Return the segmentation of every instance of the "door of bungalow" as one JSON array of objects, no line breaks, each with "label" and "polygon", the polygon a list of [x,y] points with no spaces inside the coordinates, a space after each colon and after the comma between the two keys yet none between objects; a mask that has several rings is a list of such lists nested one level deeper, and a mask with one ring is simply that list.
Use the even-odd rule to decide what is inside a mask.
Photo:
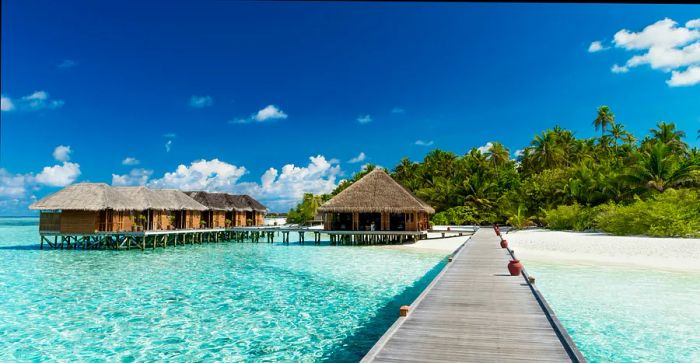
[{"label": "door of bungalow", "polygon": [[333,230],[353,230],[353,213],[335,213],[332,215],[331,228]]},{"label": "door of bungalow", "polygon": [[232,211],[226,211],[225,214],[225,225],[227,228],[233,226],[235,222],[235,213]]},{"label": "door of bungalow", "polygon": [[186,228],[186,212],[182,210],[178,210],[173,212],[175,217],[174,222],[174,228],[177,229],[182,229]]},{"label": "door of bungalow", "polygon": [[358,229],[361,230],[368,230],[366,231],[372,230],[372,225],[374,225],[374,230],[379,230],[381,226],[381,213],[359,213],[359,222]]},{"label": "door of bungalow", "polygon": [[390,216],[390,221],[389,225],[390,227],[389,229],[393,231],[405,231],[406,229],[407,220],[408,216],[404,213],[391,213]]},{"label": "door of bungalow", "polygon": [[99,211],[97,227],[96,229],[100,231],[113,231],[113,210],[108,209]]}]

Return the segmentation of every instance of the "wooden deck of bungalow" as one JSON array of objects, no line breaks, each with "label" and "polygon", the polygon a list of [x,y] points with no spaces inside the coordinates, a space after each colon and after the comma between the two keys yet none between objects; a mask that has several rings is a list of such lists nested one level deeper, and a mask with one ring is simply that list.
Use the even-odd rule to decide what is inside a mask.
[{"label": "wooden deck of bungalow", "polygon": [[[290,243],[290,234],[298,232],[298,241],[301,245],[306,243],[307,234],[312,234],[313,244],[320,244],[324,235],[328,237],[331,245],[354,245],[397,244],[415,241],[421,239],[427,238],[427,231],[334,231],[314,229],[302,227],[269,226],[193,229],[158,230],[113,232],[75,233],[65,233],[46,231],[40,231],[40,248],[48,247],[58,249],[139,249],[206,243],[231,242],[265,242],[272,243],[276,240],[286,244]],[[471,226],[450,231],[438,231],[444,236],[471,234],[475,231]]]},{"label": "wooden deck of bungalow", "polygon": [[546,362],[586,362],[534,284],[530,284],[526,273],[520,276],[510,276],[506,266],[512,256],[512,251],[500,248],[500,240],[491,228],[484,228],[477,231],[455,255],[452,260],[410,307],[408,315],[399,318],[365,356],[362,362],[496,362],[519,361]]}]

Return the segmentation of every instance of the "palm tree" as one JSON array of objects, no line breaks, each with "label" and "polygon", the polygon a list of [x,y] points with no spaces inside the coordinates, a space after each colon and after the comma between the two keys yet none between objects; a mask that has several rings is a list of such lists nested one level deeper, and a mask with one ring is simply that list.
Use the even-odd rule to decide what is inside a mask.
[{"label": "palm tree", "polygon": [[650,129],[653,138],[669,146],[672,151],[685,152],[688,146],[681,139],[686,136],[685,132],[676,129],[676,125],[672,122],[669,123],[662,121],[658,123],[656,129]]},{"label": "palm tree", "polygon": [[599,127],[603,130],[601,136],[605,135],[606,127],[611,126],[615,124],[615,116],[612,112],[609,107],[604,105],[605,106],[600,106],[597,110],[597,116],[592,123],[597,131]]},{"label": "palm tree", "polygon": [[643,152],[638,163],[631,168],[624,177],[629,181],[644,188],[661,192],[668,188],[676,187],[697,182],[692,172],[698,169],[697,165],[690,164],[682,165],[678,158],[671,149],[671,147],[660,141],[657,141],[647,150]]},{"label": "palm tree", "polygon": [[500,167],[510,160],[510,153],[508,149],[502,144],[498,142],[494,142],[489,150],[485,154],[486,158],[493,163],[496,168]]},{"label": "palm tree", "polygon": [[618,150],[618,141],[622,141],[630,145],[634,143],[635,139],[633,135],[629,132],[625,130],[624,125],[620,124],[613,124],[610,129],[609,133],[612,138],[614,142],[615,153],[617,154]]},{"label": "palm tree", "polygon": [[551,130],[545,130],[541,135],[536,135],[532,141],[528,151],[526,155],[533,157],[536,164],[540,170],[556,167],[562,165],[565,157],[565,152],[561,147],[556,133]]}]

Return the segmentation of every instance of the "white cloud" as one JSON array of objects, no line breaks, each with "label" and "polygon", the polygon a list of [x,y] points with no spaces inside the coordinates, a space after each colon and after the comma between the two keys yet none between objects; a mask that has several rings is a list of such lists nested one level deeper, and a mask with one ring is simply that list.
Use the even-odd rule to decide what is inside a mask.
[{"label": "white cloud", "polygon": [[416,142],[415,140],[415,145],[422,146],[431,146],[435,143],[431,140],[429,141],[417,140]]},{"label": "white cloud", "polygon": [[258,111],[252,118],[259,122],[263,122],[269,120],[282,119],[287,119],[288,115],[274,105],[269,105],[264,108]]},{"label": "white cloud", "polygon": [[172,142],[173,144],[172,140],[168,140],[165,144],[165,148],[166,152],[170,152],[172,147]]},{"label": "white cloud", "polygon": [[490,151],[493,145],[492,142],[487,142],[484,146],[478,147],[477,150],[482,154],[484,154]]},{"label": "white cloud", "polygon": [[258,198],[272,210],[285,211],[294,206],[302,199],[304,193],[312,193],[316,194],[329,193],[337,186],[337,179],[341,171],[340,166],[332,164],[321,155],[309,158],[310,162],[306,167],[289,164],[283,166],[281,172],[274,168],[270,168],[262,175],[260,184],[254,183],[241,183],[235,190],[242,193],[246,193]]},{"label": "white cloud", "polygon": [[637,33],[623,28],[615,34],[613,42],[616,47],[631,51],[642,51],[642,53],[633,55],[622,65],[615,64],[611,68],[612,73],[626,73],[632,68],[647,64],[653,69],[665,72],[672,72],[672,78],[666,82],[669,86],[686,85],[692,85],[698,82],[693,82],[695,75],[694,66],[700,65],[700,30],[696,29],[700,23],[700,19],[695,19],[687,22],[685,27],[679,26],[677,22],[668,18],[649,25]]},{"label": "white cloud", "polygon": [[404,109],[400,107],[394,107],[391,111],[391,113],[397,114],[401,113],[405,113],[405,109]]},{"label": "white cloud", "polygon": [[348,163],[354,164],[352,163],[358,163],[363,161],[366,159],[366,155],[364,152],[360,152],[359,155],[349,160]]},{"label": "white cloud", "polygon": [[245,167],[238,167],[216,159],[208,161],[206,160],[198,160],[193,162],[188,166],[180,164],[174,172],[165,173],[163,177],[158,179],[153,180],[148,183],[151,186],[159,188],[172,188],[186,190],[196,190],[219,191],[230,190],[247,171]]},{"label": "white cloud", "polygon": [[627,73],[629,70],[630,69],[626,66],[619,66],[618,64],[614,64],[611,68],[611,72],[616,73]]},{"label": "white cloud", "polygon": [[133,169],[127,174],[122,175],[112,174],[112,185],[119,186],[125,186],[146,185],[150,177],[154,171],[146,169],[137,168]]},{"label": "white cloud", "polygon": [[230,124],[246,124],[251,123],[255,121],[259,122],[263,122],[271,120],[285,119],[289,117],[287,114],[276,106],[274,105],[269,105],[264,108],[253,114],[247,118],[235,118],[227,122]]},{"label": "white cloud", "polygon": [[3,111],[10,111],[14,110],[15,107],[12,101],[9,97],[1,96],[0,99],[0,110]]},{"label": "white cloud", "polygon": [[55,109],[60,107],[65,103],[61,100],[54,100],[50,99],[49,94],[44,91],[36,91],[30,95],[22,97],[20,101],[21,107],[32,110],[49,109]]},{"label": "white cloud", "polygon": [[65,161],[60,165],[46,166],[36,176],[32,173],[20,174],[13,174],[0,167],[0,214],[24,215],[29,212],[28,205],[37,200],[33,193],[40,190],[44,187],[63,187],[75,181],[81,173],[79,164]]},{"label": "white cloud", "polygon": [[79,164],[70,162],[64,161],[62,165],[57,165],[44,167],[42,171],[35,177],[36,182],[42,184],[49,186],[57,186],[62,187],[70,184],[76,180],[81,173]]},{"label": "white cloud", "polygon": [[519,158],[523,156],[524,156],[524,151],[523,149],[519,149],[514,152],[514,156],[517,158]]},{"label": "white cloud", "polygon": [[668,18],[666,18],[646,27],[641,32],[633,32],[623,28],[614,35],[614,44],[618,47],[630,50],[641,50],[655,47],[670,48],[681,46],[694,40],[700,38],[700,32],[683,27],[678,27],[676,22]]},{"label": "white cloud", "polygon": [[199,96],[193,95],[190,99],[189,104],[191,107],[196,108],[201,108],[208,107],[212,105],[213,105],[213,98],[209,96]]},{"label": "white cloud", "polygon": [[593,53],[609,49],[608,47],[603,46],[603,45],[601,41],[594,41],[589,45],[588,52]]},{"label": "white cloud", "polygon": [[0,167],[0,197],[10,197],[15,198],[24,196],[29,184],[33,179],[32,175],[15,174],[11,174],[6,170]]},{"label": "white cloud", "polygon": [[365,124],[371,122],[372,122],[372,117],[371,119],[370,115],[362,115],[357,118],[357,122],[362,123],[360,124]]},{"label": "white cloud", "polygon": [[168,139],[172,139],[176,138],[177,135],[176,134],[171,132],[172,133],[169,133],[163,134],[163,137]]},{"label": "white cloud", "polygon": [[321,155],[309,158],[310,162],[307,166],[296,166],[292,164],[287,164],[282,167],[281,171],[273,167],[266,170],[260,177],[260,182],[241,182],[241,178],[249,172],[242,166],[236,166],[216,159],[194,161],[188,166],[180,164],[174,172],[165,173],[163,177],[146,181],[145,173],[132,171],[129,175],[113,175],[113,184],[122,185],[126,183],[130,185],[139,184],[157,188],[173,188],[183,190],[200,190],[249,194],[258,199],[273,210],[285,211],[292,207],[302,199],[304,193],[330,193],[337,185],[337,178],[341,172],[340,166]]},{"label": "white cloud", "polygon": [[60,63],[56,66],[61,69],[66,69],[74,67],[78,65],[78,64],[76,61],[68,59],[65,59]]},{"label": "white cloud", "polygon": [[246,124],[252,122],[252,120],[251,118],[247,119],[237,118],[228,121],[229,124]]},{"label": "white cloud", "polygon": [[666,71],[685,66],[700,63],[700,42],[696,42],[681,48],[667,48],[653,47],[649,49],[647,53],[640,55],[636,55],[629,59],[626,64],[627,67],[635,67],[640,65],[649,64],[654,69],[660,69]]},{"label": "white cloud", "polygon": [[64,101],[51,99],[50,98],[48,93],[44,91],[36,91],[29,95],[21,97],[20,99],[13,99],[8,96],[2,95],[0,108],[2,111],[23,110],[27,111],[47,109],[54,109],[59,108],[64,105]]},{"label": "white cloud", "polygon": [[691,86],[700,83],[700,66],[694,66],[688,68],[684,71],[672,71],[671,79],[667,80],[666,83],[671,87],[687,86]]},{"label": "white cloud", "polygon": [[127,157],[121,162],[123,166],[124,165],[136,165],[140,164],[140,161],[137,159],[133,157]]},{"label": "white cloud", "polygon": [[70,155],[72,151],[70,147],[71,146],[58,145],[54,150],[52,156],[53,154],[54,159],[61,162],[70,160]]}]

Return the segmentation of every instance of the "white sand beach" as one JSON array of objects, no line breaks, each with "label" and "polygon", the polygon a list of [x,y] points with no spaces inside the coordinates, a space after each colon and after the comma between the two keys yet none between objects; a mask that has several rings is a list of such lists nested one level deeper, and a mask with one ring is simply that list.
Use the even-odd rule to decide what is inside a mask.
[{"label": "white sand beach", "polygon": [[528,229],[506,233],[503,237],[509,241],[509,247],[513,249],[517,257],[524,261],[557,262],[568,262],[580,264],[605,264],[675,271],[700,272],[700,239],[672,238],[659,238],[639,236],[614,236],[602,233],[552,231],[541,229]]},{"label": "white sand beach", "polygon": [[440,233],[429,233],[428,235],[429,239],[420,240],[414,243],[409,243],[401,245],[395,245],[377,246],[381,248],[404,249],[426,251],[435,251],[451,253],[457,250],[471,235],[467,234],[460,236],[440,238]]}]

